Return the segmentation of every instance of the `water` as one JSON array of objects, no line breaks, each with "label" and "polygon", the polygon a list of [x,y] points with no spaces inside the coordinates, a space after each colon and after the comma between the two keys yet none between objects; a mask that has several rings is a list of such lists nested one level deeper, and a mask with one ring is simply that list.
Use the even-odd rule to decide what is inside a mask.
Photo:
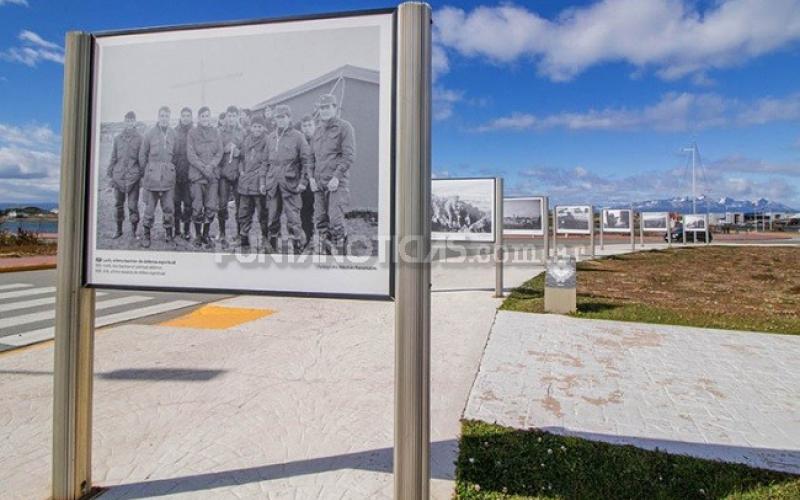
[{"label": "water", "polygon": [[58,225],[57,220],[10,220],[0,224],[0,230],[3,230],[15,233],[20,228],[25,231],[37,233],[58,233]]}]

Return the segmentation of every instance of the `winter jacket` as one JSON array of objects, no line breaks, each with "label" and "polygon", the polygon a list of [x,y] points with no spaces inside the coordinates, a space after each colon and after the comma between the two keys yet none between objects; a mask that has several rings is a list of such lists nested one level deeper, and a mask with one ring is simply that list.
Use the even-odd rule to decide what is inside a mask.
[{"label": "winter jacket", "polygon": [[138,184],[141,178],[143,171],[139,162],[139,151],[142,145],[143,137],[139,132],[134,129],[126,129],[114,138],[111,156],[108,167],[107,173],[113,187],[126,192]]},{"label": "winter jacket", "polygon": [[188,133],[193,128],[193,124],[185,125],[179,123],[175,128],[176,142],[174,157],[176,169],[176,179],[178,183],[185,184],[189,182],[189,174],[190,164],[188,160],[186,147]]},{"label": "winter jacket", "polygon": [[350,122],[334,117],[326,122],[321,120],[315,130],[312,147],[314,155],[313,175],[318,185],[325,186],[335,175],[341,183],[346,184],[349,178],[349,172],[355,160],[355,143],[354,130]]},{"label": "winter jacket", "polygon": [[[232,127],[223,126],[219,130],[224,150],[222,158],[219,164],[219,172],[220,176],[232,181],[238,179],[242,157],[241,150],[244,144],[244,131],[239,127]],[[233,150],[229,147],[232,143],[239,151],[236,156],[232,156]]]},{"label": "winter jacket", "polygon": [[265,183],[268,195],[274,194],[278,186],[293,192],[298,192],[307,185],[309,172],[312,165],[312,154],[303,134],[295,129],[289,128],[283,131],[277,129],[268,138],[269,157]]},{"label": "winter jacket", "polygon": [[251,134],[246,137],[242,150],[242,157],[241,168],[238,183],[238,193],[244,195],[260,195],[260,186],[264,185],[267,170],[268,152],[268,138],[266,132],[257,137]]},{"label": "winter jacket", "polygon": [[219,132],[215,127],[209,127],[197,126],[190,131],[187,136],[187,157],[190,163],[189,176],[190,181],[205,184],[210,180],[217,180],[219,177],[217,170],[220,161],[223,155],[223,147]]},{"label": "winter jacket", "polygon": [[145,134],[139,152],[139,162],[144,168],[142,187],[147,190],[154,191],[166,191],[175,188],[176,174],[173,159],[176,137],[174,130],[168,127],[164,129],[156,125]]}]

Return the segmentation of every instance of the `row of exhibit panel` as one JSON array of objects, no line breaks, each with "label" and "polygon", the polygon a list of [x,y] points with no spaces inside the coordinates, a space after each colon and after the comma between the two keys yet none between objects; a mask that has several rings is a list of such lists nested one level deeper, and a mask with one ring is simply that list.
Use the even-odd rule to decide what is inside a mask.
[{"label": "row of exhibit panel", "polygon": [[[492,242],[496,240],[495,220],[496,200],[496,178],[465,178],[461,179],[432,179],[432,220],[431,228],[432,240]],[[546,196],[503,197],[502,218],[502,236],[543,236],[548,232],[551,221],[555,219],[555,233],[586,235],[596,232],[594,221],[594,207],[590,205],[571,205],[555,206],[551,214]],[[634,209],[620,209],[602,208],[600,212],[599,233],[632,233],[636,225]],[[641,232],[665,233],[678,222],[678,215],[667,212],[639,212],[639,228]],[[708,214],[684,214],[681,221],[688,232],[704,232],[708,230]]]}]

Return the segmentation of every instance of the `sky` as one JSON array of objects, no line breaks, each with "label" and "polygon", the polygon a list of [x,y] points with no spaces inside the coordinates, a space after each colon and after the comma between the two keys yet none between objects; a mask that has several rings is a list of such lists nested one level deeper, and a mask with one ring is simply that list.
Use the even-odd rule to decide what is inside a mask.
[{"label": "sky", "polygon": [[[507,195],[549,195],[553,203],[591,203],[597,206],[691,195],[687,146],[698,144],[698,194],[747,200],[766,198],[800,209],[800,0],[604,0],[561,2],[541,0],[534,2],[433,2],[434,76],[433,170],[436,177],[503,176]],[[116,2],[111,9],[105,1],[0,0],[0,202],[57,201],[64,34],[71,29],[88,31],[272,17],[393,6],[387,2],[353,1],[349,2],[159,1]]]}]

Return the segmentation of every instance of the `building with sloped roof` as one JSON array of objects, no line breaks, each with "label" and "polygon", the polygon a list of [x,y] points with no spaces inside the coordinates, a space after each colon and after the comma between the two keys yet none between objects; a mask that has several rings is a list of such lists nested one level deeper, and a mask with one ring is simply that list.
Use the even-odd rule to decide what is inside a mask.
[{"label": "building with sloped roof", "polygon": [[298,122],[304,114],[314,114],[316,102],[321,94],[332,94],[337,97],[339,104],[339,116],[353,125],[355,133],[356,154],[354,164],[350,173],[351,195],[350,211],[377,211],[378,205],[379,87],[379,71],[349,65],[345,65],[337,69],[294,88],[260,102],[251,108],[255,111],[263,110],[267,106],[273,107],[279,104],[289,105],[292,110],[293,120]]}]

